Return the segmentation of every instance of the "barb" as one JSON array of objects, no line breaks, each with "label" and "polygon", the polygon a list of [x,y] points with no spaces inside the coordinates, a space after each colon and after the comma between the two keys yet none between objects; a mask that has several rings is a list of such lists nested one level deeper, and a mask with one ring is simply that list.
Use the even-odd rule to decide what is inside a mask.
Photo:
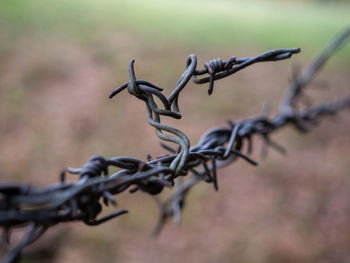
[{"label": "barb", "polygon": [[[297,48],[272,50],[250,58],[231,58],[225,61],[217,59],[205,63],[203,68],[197,70],[197,59],[195,55],[190,55],[186,62],[186,69],[168,98],[162,93],[162,89],[147,81],[136,79],[133,60],[129,65],[130,81],[111,92],[110,99],[126,89],[130,94],[145,102],[148,121],[162,141],[176,143],[178,150],[162,142],[162,146],[170,153],[153,159],[148,155],[147,161],[121,156],[109,158],[94,156],[80,169],[66,168],[60,175],[60,183],[44,188],[38,188],[25,184],[0,185],[0,224],[4,229],[3,239],[10,241],[11,228],[29,226],[28,230],[20,243],[8,255],[4,262],[15,262],[24,247],[38,238],[50,227],[62,222],[73,221],[81,221],[88,225],[98,225],[127,212],[127,210],[119,210],[103,218],[97,218],[105,205],[118,206],[114,196],[128,190],[133,193],[139,190],[154,195],[159,194],[165,187],[174,188],[174,192],[163,202],[156,198],[160,211],[160,217],[154,233],[158,234],[169,217],[174,217],[175,223],[180,223],[182,210],[185,205],[186,196],[197,183],[202,181],[213,184],[215,190],[218,189],[217,169],[240,159],[252,165],[258,164],[248,156],[252,151],[252,136],[257,135],[262,136],[267,145],[284,152],[283,148],[270,139],[271,134],[286,125],[291,124],[300,131],[308,131],[322,116],[331,115],[350,106],[350,95],[336,101],[317,105],[301,110],[295,104],[311,78],[326,60],[349,36],[349,29],[328,47],[291,85],[275,117],[269,118],[266,113],[260,116],[234,122],[229,122],[228,126],[214,128],[206,132],[195,145],[191,146],[187,137],[182,131],[161,123],[161,116],[178,119],[182,117],[178,104],[179,95],[191,79],[196,84],[209,83],[208,93],[212,94],[215,81],[233,74],[257,62],[276,61],[285,59],[301,51]],[[66,172],[79,175],[79,180],[73,184],[65,182]],[[113,174],[109,173],[109,167],[117,167],[119,171]],[[155,97],[161,102],[161,108],[157,105]],[[247,155],[242,151],[248,145]]]}]

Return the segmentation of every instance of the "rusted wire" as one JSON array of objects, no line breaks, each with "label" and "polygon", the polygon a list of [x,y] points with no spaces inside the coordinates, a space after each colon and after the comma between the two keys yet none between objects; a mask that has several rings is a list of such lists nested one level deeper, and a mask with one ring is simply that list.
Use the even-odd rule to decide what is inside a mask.
[{"label": "rusted wire", "polygon": [[[202,181],[213,184],[215,190],[218,190],[217,168],[227,165],[240,158],[252,165],[258,164],[248,156],[252,151],[252,137],[259,134],[266,144],[282,153],[286,151],[270,138],[271,134],[282,127],[290,124],[300,131],[306,132],[324,116],[333,114],[350,105],[350,95],[335,101],[299,109],[297,103],[308,83],[324,63],[333,53],[350,35],[349,28],[332,42],[311,65],[297,77],[293,81],[280,104],[279,112],[272,119],[265,114],[260,116],[228,123],[228,126],[214,128],[206,132],[195,145],[191,146],[188,137],[178,129],[161,123],[161,116],[178,119],[182,117],[178,104],[179,95],[191,79],[196,84],[209,83],[208,93],[212,94],[215,81],[233,74],[257,62],[284,60],[301,51],[297,48],[272,50],[253,57],[245,58],[232,57],[228,60],[214,59],[205,64],[203,68],[197,70],[197,58],[193,54],[188,57],[185,71],[168,98],[163,94],[162,89],[147,81],[136,79],[133,60],[129,65],[130,81],[111,92],[110,99],[126,89],[130,94],[145,102],[148,121],[162,141],[171,142],[179,145],[176,149],[164,143],[161,144],[169,153],[153,159],[149,155],[145,161],[129,157],[117,157],[107,158],[100,156],[94,156],[80,169],[67,168],[60,174],[60,183],[43,188],[39,188],[24,184],[0,184],[0,224],[3,228],[3,240],[9,242],[11,229],[15,227],[27,227],[26,233],[19,244],[7,255],[4,262],[16,262],[23,248],[37,239],[50,227],[62,222],[73,221],[81,221],[88,225],[96,226],[129,211],[119,210],[105,217],[97,218],[105,205],[118,206],[114,196],[127,190],[132,193],[140,190],[154,196],[160,209],[160,217],[154,233],[159,233],[168,218],[173,217],[176,224],[180,222],[182,210],[185,204],[185,198],[194,185]],[[174,188],[173,193],[163,202],[156,197],[165,187]],[[79,175],[79,180],[74,183],[65,182],[66,172]],[[110,174],[109,167],[120,168],[118,172]],[[157,105],[156,99],[161,103],[161,107]],[[247,154],[243,152],[247,145]]]}]

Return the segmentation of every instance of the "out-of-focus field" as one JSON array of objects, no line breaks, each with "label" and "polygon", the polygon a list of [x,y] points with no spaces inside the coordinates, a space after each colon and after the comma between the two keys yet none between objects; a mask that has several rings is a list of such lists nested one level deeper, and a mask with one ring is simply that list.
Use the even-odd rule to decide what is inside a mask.
[{"label": "out-of-focus field", "polygon": [[[33,1],[1,1],[0,6],[0,176],[2,182],[12,181],[44,186],[57,182],[59,172],[64,166],[80,167],[94,154],[107,156],[127,155],[144,159],[146,153],[156,156],[163,153],[154,131],[147,123],[144,104],[125,92],[110,101],[107,97],[110,91],[129,80],[127,69],[130,59],[136,59],[136,73],[139,78],[148,80],[164,89],[168,95],[183,72],[187,55],[194,52],[199,58],[199,65],[212,58],[242,57],[255,55],[266,50],[285,47],[300,47],[303,52],[289,60],[255,65],[229,78],[217,82],[212,96],[207,96],[207,86],[189,85],[180,98],[180,104],[184,117],[179,121],[165,121],[186,132],[193,145],[205,130],[216,125],[224,125],[227,119],[235,120],[258,114],[266,101],[272,104],[272,114],[276,112],[279,99],[292,76],[293,71],[301,68],[339,31],[349,25],[350,4],[343,2],[326,2],[224,1],[80,1]],[[169,223],[156,240],[150,234],[159,213],[151,197],[142,193],[130,194],[126,192],[117,197],[120,208],[130,209],[130,214],[94,228],[78,223],[63,225],[54,228],[39,241],[25,250],[24,262],[259,262],[350,262],[350,164],[350,126],[349,109],[332,118],[326,118],[311,134],[301,135],[290,129],[281,130],[273,137],[288,149],[288,156],[281,156],[270,150],[267,160],[261,159],[259,137],[255,141],[256,145],[253,157],[260,162],[258,167],[251,167],[242,160],[219,171],[219,191],[215,192],[212,186],[202,183],[191,193],[183,215],[183,224],[179,228]],[[317,102],[333,99],[349,93],[350,44],[342,48],[318,76],[310,87],[308,93]]]}]

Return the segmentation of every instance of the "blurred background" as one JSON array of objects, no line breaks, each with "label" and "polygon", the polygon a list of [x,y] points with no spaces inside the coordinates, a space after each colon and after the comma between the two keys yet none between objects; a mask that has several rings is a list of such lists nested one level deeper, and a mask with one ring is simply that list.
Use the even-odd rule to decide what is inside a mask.
[{"label": "blurred background", "polygon": [[[165,121],[184,131],[194,145],[203,132],[216,125],[225,125],[227,119],[235,120],[259,114],[265,102],[272,104],[272,116],[276,112],[279,99],[295,71],[302,69],[336,34],[349,25],[350,3],[346,1],[204,1],[195,0],[162,1],[158,0],[98,1],[88,0],[32,1],[2,0],[0,5],[0,177],[2,182],[21,182],[44,186],[58,182],[59,171],[65,166],[80,167],[95,153],[106,157],[125,155],[145,159],[146,152],[155,157],[165,152],[160,146],[154,131],[147,123],[144,104],[125,92],[110,101],[107,97],[110,91],[129,80],[128,63],[134,58],[137,77],[151,82],[165,89],[165,94],[170,94],[185,67],[185,60],[190,53],[197,54],[199,68],[209,59],[252,56],[270,49],[293,47],[300,47],[303,51],[289,60],[255,65],[227,79],[218,81],[212,96],[207,96],[207,85],[198,86],[191,83],[180,97],[180,104],[184,117],[179,121]],[[157,208],[151,197],[142,193],[130,194],[126,192],[118,197],[119,207],[129,209],[130,213],[95,228],[76,223],[56,226],[25,251],[22,262],[167,262],[350,262],[350,135],[349,109],[331,118],[327,118],[309,134],[303,135],[287,128],[276,133],[274,138],[288,150],[288,156],[282,156],[270,150],[268,158],[263,160],[260,156],[260,141],[256,137],[253,157],[259,162],[259,167],[252,167],[241,160],[226,168],[219,170],[219,192],[214,192],[212,185],[200,184],[192,191],[183,214],[182,226],[176,227],[170,221],[158,238],[152,238],[151,233],[158,216]],[[350,43],[339,50],[310,86],[308,93],[315,103],[349,94],[350,72]]]}]

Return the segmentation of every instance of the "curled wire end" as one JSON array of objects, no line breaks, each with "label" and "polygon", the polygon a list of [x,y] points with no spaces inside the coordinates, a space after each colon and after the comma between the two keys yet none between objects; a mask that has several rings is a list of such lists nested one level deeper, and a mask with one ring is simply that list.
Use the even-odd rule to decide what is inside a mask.
[{"label": "curled wire end", "polygon": [[131,86],[134,87],[136,86],[136,77],[134,68],[134,64],[135,60],[131,60],[129,64],[129,68],[130,82]]},{"label": "curled wire end", "polygon": [[210,80],[209,84],[208,93],[209,96],[212,94],[214,86],[214,76],[212,73],[210,76]]},{"label": "curled wire end", "polygon": [[[66,167],[65,170],[66,171],[70,173],[71,174],[79,174],[81,172],[81,168],[78,168]],[[61,174],[62,176],[62,173]]]},{"label": "curled wire end", "polygon": [[137,82],[136,80],[137,84],[139,84],[147,86],[155,89],[159,91],[163,91],[163,89],[147,81],[143,80],[137,80]]},{"label": "curled wire end", "polygon": [[234,149],[233,148],[230,152],[237,155],[251,164],[255,166],[258,166],[258,163],[250,158],[246,155],[242,153],[241,152]]},{"label": "curled wire end", "polygon": [[216,166],[216,161],[214,155],[212,158],[212,168],[213,180],[214,190],[217,191],[218,191],[217,173],[216,170],[217,169]]},{"label": "curled wire end", "polygon": [[128,84],[128,83],[125,84],[113,90],[109,95],[109,99],[113,98],[114,96],[118,94],[122,91],[127,88]]},{"label": "curled wire end", "polygon": [[61,184],[65,183],[66,179],[66,172],[65,174],[66,170],[64,169],[62,170],[61,171],[59,177],[60,182]]},{"label": "curled wire end", "polygon": [[295,49],[290,49],[290,51],[276,56],[275,58],[278,59],[284,59],[289,58],[294,54],[300,53],[301,51],[301,49],[299,48],[293,48]]},{"label": "curled wire end", "polygon": [[116,207],[117,206],[117,202],[113,196],[109,191],[104,191],[103,194],[105,206],[106,204],[108,207],[108,203],[110,203],[114,206]]},{"label": "curled wire end", "polygon": [[154,228],[152,232],[152,236],[155,238],[157,238],[160,234],[165,224],[168,217],[168,216],[164,214],[164,215],[162,214],[158,220],[158,222]]},{"label": "curled wire end", "polygon": [[160,199],[155,196],[153,196],[154,199],[158,207],[160,212],[157,224],[155,226],[152,232],[152,236],[155,238],[158,237],[166,222],[168,218],[168,214],[164,205],[160,200]]},{"label": "curled wire end", "polygon": [[119,210],[109,215],[97,220],[90,221],[86,221],[85,224],[92,226],[95,226],[103,223],[110,220],[123,214],[125,214],[129,212],[128,210]]}]

